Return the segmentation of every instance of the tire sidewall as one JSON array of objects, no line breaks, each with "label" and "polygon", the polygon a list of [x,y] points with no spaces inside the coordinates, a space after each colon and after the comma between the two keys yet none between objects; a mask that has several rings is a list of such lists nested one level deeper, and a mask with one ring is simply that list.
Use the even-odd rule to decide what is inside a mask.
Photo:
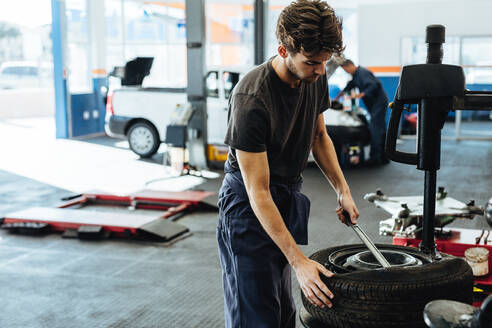
[{"label": "tire sidewall", "polygon": [[[127,137],[130,149],[136,154],[143,158],[148,158],[156,153],[160,145],[160,141],[158,132],[152,124],[142,121],[141,121],[134,124],[129,128]],[[148,152],[141,153],[136,149],[133,146],[131,142],[131,137],[136,128],[140,128],[139,127],[147,129],[153,137],[153,144],[151,148]]]},{"label": "tire sidewall", "polygon": [[[309,257],[322,264],[330,270],[335,271],[335,276],[329,278],[322,276],[321,279],[334,294],[333,308],[322,309],[311,304],[301,291],[301,296],[304,307],[312,316],[328,326],[343,327],[425,327],[422,314],[426,303],[435,299],[449,299],[466,303],[472,303],[473,277],[470,266],[463,260],[449,255],[444,255],[442,260],[414,267],[381,269],[365,271],[356,271],[345,273],[337,273],[327,259],[331,253],[347,250],[362,250],[366,247],[362,244],[341,246],[320,250]],[[402,251],[411,254],[419,253],[417,248],[391,245],[377,245],[381,249]]]}]

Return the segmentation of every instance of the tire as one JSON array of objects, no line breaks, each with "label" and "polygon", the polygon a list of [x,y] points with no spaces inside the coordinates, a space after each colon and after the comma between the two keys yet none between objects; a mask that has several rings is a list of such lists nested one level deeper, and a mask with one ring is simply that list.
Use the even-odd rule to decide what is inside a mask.
[{"label": "tire", "polygon": [[367,125],[363,125],[354,127],[346,126],[336,126],[326,125],[327,132],[331,139],[336,138],[340,144],[355,144],[366,145],[370,144],[371,136],[369,128]]},{"label": "tire", "polygon": [[[486,204],[484,208],[484,215],[489,226],[492,226],[492,198],[490,198]],[[491,114],[492,116],[492,111]]]},{"label": "tire", "polygon": [[378,245],[379,250],[389,250],[403,252],[415,256],[418,252],[424,263],[418,266],[349,272],[332,261],[334,257],[343,253],[344,256],[367,250],[363,244],[340,246],[322,250],[313,254],[310,258],[324,265],[336,275],[331,278],[321,277],[323,281],[335,296],[332,302],[334,307],[322,309],[311,304],[301,291],[302,302],[306,310],[318,321],[331,327],[346,328],[359,328],[370,327],[374,328],[399,327],[426,327],[423,318],[423,311],[426,304],[432,300],[441,299],[447,299],[471,304],[473,291],[473,277],[471,268],[464,260],[447,255],[440,261],[430,263],[427,257],[419,253],[415,248],[389,245]]},{"label": "tire", "polygon": [[160,140],[159,135],[157,131],[153,125],[147,122],[143,121],[139,121],[131,126],[128,131],[127,136],[130,147],[132,151],[138,155],[143,158],[148,158],[156,153],[160,145]]}]

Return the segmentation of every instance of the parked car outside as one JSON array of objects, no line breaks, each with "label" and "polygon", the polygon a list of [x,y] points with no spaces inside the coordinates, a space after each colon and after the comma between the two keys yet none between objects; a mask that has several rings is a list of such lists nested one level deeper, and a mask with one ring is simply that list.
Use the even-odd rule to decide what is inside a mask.
[{"label": "parked car outside", "polygon": [[39,65],[35,62],[21,61],[13,61],[9,62],[5,62],[0,65],[0,89],[36,88],[44,86],[47,82],[51,82],[52,75],[52,65],[46,64]]}]

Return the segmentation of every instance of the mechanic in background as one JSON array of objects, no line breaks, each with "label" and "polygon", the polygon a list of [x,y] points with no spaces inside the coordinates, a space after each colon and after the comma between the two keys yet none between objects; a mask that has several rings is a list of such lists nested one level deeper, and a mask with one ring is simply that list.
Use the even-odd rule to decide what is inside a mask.
[{"label": "mechanic in background", "polygon": [[376,165],[387,164],[389,161],[385,155],[384,148],[386,133],[386,128],[385,119],[388,106],[388,98],[384,90],[380,81],[366,68],[360,66],[356,67],[350,59],[346,59],[341,65],[345,72],[351,74],[353,78],[337,96],[334,100],[337,100],[344,94],[357,87],[361,91],[355,98],[362,98],[371,116],[369,128],[371,133],[371,137],[370,158],[367,164],[372,165]]}]

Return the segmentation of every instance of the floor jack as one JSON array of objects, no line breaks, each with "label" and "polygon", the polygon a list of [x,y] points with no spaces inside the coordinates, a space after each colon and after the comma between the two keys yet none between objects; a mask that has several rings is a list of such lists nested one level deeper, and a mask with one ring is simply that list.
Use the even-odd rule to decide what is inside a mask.
[{"label": "floor jack", "polygon": [[[484,242],[482,234],[471,242],[457,238],[465,238],[466,232],[452,233],[449,239],[441,241],[437,238],[437,247],[435,236],[436,206],[436,185],[437,171],[440,167],[441,133],[446,118],[450,110],[492,110],[492,91],[473,92],[465,90],[465,76],[462,67],[442,64],[445,29],[443,25],[429,25],[426,32],[427,54],[427,64],[403,66],[394,101],[389,105],[392,110],[388,127],[385,149],[388,156],[393,161],[416,166],[425,172],[424,195],[420,200],[421,205],[421,231],[413,238],[395,238],[394,242],[409,245],[418,246],[421,252],[437,262],[442,258],[441,251],[457,255],[478,242],[490,250],[489,232]],[[459,307],[445,301],[444,308],[452,306],[451,320],[444,316],[442,303],[429,305],[424,311],[427,326],[440,328],[463,327],[485,328],[490,326],[492,295],[484,301],[481,310]],[[396,151],[396,143],[402,112],[417,104],[418,121],[416,154]],[[304,327],[315,328],[329,328],[301,309],[300,319]],[[413,210],[396,202],[398,213],[402,212],[402,218]],[[467,321],[465,326],[455,322],[468,315],[477,317]],[[458,204],[460,208],[467,207],[467,211],[474,210],[473,204]],[[490,284],[490,277],[479,281],[484,285]]]},{"label": "floor jack", "polygon": [[[62,237],[69,237],[85,239],[99,239],[113,236],[167,242],[188,232],[188,228],[174,221],[193,209],[215,209],[214,192],[198,191],[170,192],[150,190],[143,190],[127,195],[116,195],[96,191],[73,196],[64,199],[64,203],[55,208],[41,207],[36,207],[7,214],[3,219],[3,223],[1,227],[15,233],[30,234],[43,234],[51,231],[63,233]],[[212,201],[208,201],[211,197]]]}]

